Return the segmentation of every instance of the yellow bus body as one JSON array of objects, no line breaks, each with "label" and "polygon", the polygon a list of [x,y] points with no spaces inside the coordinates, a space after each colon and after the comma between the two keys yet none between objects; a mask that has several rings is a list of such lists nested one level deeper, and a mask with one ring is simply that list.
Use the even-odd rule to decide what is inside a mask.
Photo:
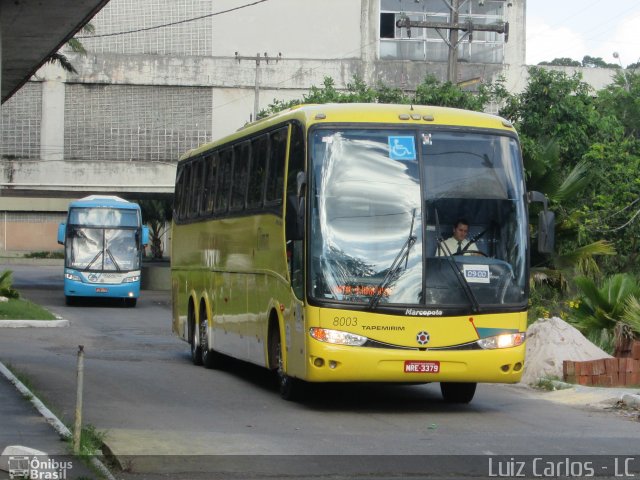
[{"label": "yellow bus body", "polygon": [[[217,352],[272,369],[268,340],[270,320],[276,319],[283,346],[283,367],[288,376],[312,382],[479,382],[514,383],[520,381],[525,361],[525,345],[493,350],[447,348],[478,341],[477,329],[526,332],[526,311],[468,315],[453,317],[397,316],[370,311],[364,305],[361,310],[317,307],[297,298],[292,289],[285,248],[285,203],[281,217],[269,214],[230,216],[226,218],[205,218],[173,225],[171,246],[173,311],[172,329],[183,341],[192,342],[194,328],[205,318],[210,330],[211,348]],[[225,138],[190,151],[181,159],[181,163],[204,154],[211,150],[276,127],[298,122],[306,133],[310,127],[321,123],[371,125],[436,125],[513,132],[513,127],[501,118],[486,114],[446,108],[406,105],[342,104],[301,106],[252,124]],[[309,333],[312,327],[335,329],[362,335],[381,343],[403,348],[389,348],[335,345],[314,340]],[[439,361],[438,373],[404,373],[405,361]],[[416,335],[427,330],[433,340],[425,349],[414,348]]]}]

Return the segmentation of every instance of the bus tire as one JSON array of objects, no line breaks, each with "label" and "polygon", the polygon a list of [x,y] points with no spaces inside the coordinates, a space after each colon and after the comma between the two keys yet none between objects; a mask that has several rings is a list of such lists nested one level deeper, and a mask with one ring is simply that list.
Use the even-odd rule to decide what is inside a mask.
[{"label": "bus tire", "polygon": [[271,332],[269,336],[269,347],[271,364],[275,367],[276,380],[281,398],[288,401],[294,401],[302,398],[303,385],[300,380],[290,376],[285,372],[282,351],[282,345],[279,328],[277,323],[272,323]]},{"label": "bus tire", "polygon": [[469,403],[473,398],[477,387],[477,383],[440,382],[440,386],[442,395],[446,403]]},{"label": "bus tire", "polygon": [[130,308],[134,308],[136,306],[137,302],[137,298],[127,298],[126,297],[125,302],[126,307]]},{"label": "bus tire", "polygon": [[188,316],[188,323],[191,334],[190,337],[190,345],[191,359],[193,364],[197,366],[202,365],[202,358],[201,349],[199,341],[199,329],[195,322],[195,316],[192,308],[190,306]]},{"label": "bus tire", "polygon": [[66,295],[65,298],[65,303],[67,306],[71,306],[75,305],[76,301],[75,302],[76,298],[72,296]]},{"label": "bus tire", "polygon": [[201,323],[200,332],[200,340],[201,362],[204,367],[208,369],[216,369],[222,367],[222,357],[220,353],[210,348],[208,338],[209,338],[208,331],[209,329],[206,317]]}]

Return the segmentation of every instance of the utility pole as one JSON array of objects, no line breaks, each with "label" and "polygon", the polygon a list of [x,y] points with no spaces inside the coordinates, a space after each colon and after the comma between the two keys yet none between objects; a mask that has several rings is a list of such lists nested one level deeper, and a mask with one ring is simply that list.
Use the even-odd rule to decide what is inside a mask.
[{"label": "utility pole", "polygon": [[267,52],[263,52],[262,57],[260,53],[257,53],[255,57],[240,56],[237,51],[235,53],[235,57],[239,64],[243,60],[251,60],[255,61],[256,67],[255,73],[254,98],[254,105],[253,120],[256,120],[259,110],[259,99],[261,75],[261,71],[260,67],[261,63],[261,57],[268,65],[270,60],[278,63],[281,58],[282,60],[282,54],[278,52],[278,56],[274,58],[270,58]]},{"label": "utility pole", "polygon": [[[503,22],[492,24],[476,24],[471,21],[463,23],[459,23],[459,14],[460,8],[470,0],[443,0],[449,8],[451,13],[449,23],[418,21],[412,21],[409,17],[405,16],[399,19],[396,23],[397,28],[407,28],[408,37],[411,38],[411,28],[433,28],[447,45],[449,49],[448,56],[447,80],[452,83],[457,83],[457,70],[458,56],[457,49],[461,42],[468,36],[471,43],[474,31],[484,31],[495,32],[505,34],[505,42],[508,42],[509,22]],[[448,30],[448,37],[443,32],[443,30]],[[460,31],[464,32],[463,36],[459,36]],[[481,4],[485,3],[480,0]]]}]

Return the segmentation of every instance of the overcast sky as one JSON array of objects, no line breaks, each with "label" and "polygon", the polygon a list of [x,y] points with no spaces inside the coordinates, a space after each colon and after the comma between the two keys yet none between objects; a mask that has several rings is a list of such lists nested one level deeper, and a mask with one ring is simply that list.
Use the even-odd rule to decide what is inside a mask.
[{"label": "overcast sky", "polygon": [[527,56],[526,61],[528,65],[534,65],[542,61],[548,61],[561,57],[567,57],[580,61],[586,55],[601,57],[608,63],[619,63],[613,56],[613,52],[618,52],[623,66],[640,61],[640,0],[527,0]]}]

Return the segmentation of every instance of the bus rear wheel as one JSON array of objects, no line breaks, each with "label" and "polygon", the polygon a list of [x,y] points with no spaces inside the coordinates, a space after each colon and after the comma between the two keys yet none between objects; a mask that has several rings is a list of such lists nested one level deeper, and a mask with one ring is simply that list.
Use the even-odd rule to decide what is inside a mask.
[{"label": "bus rear wheel", "polygon": [[189,328],[191,329],[190,348],[191,358],[194,365],[198,366],[202,365],[202,358],[200,342],[200,338],[199,329],[196,325],[194,316],[192,310],[190,310],[188,319],[189,323]]},{"label": "bus rear wheel", "polygon": [[440,385],[442,396],[447,403],[469,403],[473,399],[476,389],[477,384],[475,383],[442,382]]},{"label": "bus rear wheel", "polygon": [[220,368],[222,365],[222,360],[221,355],[209,346],[209,327],[208,320],[205,316],[200,323],[200,342],[201,364],[209,369]]}]

